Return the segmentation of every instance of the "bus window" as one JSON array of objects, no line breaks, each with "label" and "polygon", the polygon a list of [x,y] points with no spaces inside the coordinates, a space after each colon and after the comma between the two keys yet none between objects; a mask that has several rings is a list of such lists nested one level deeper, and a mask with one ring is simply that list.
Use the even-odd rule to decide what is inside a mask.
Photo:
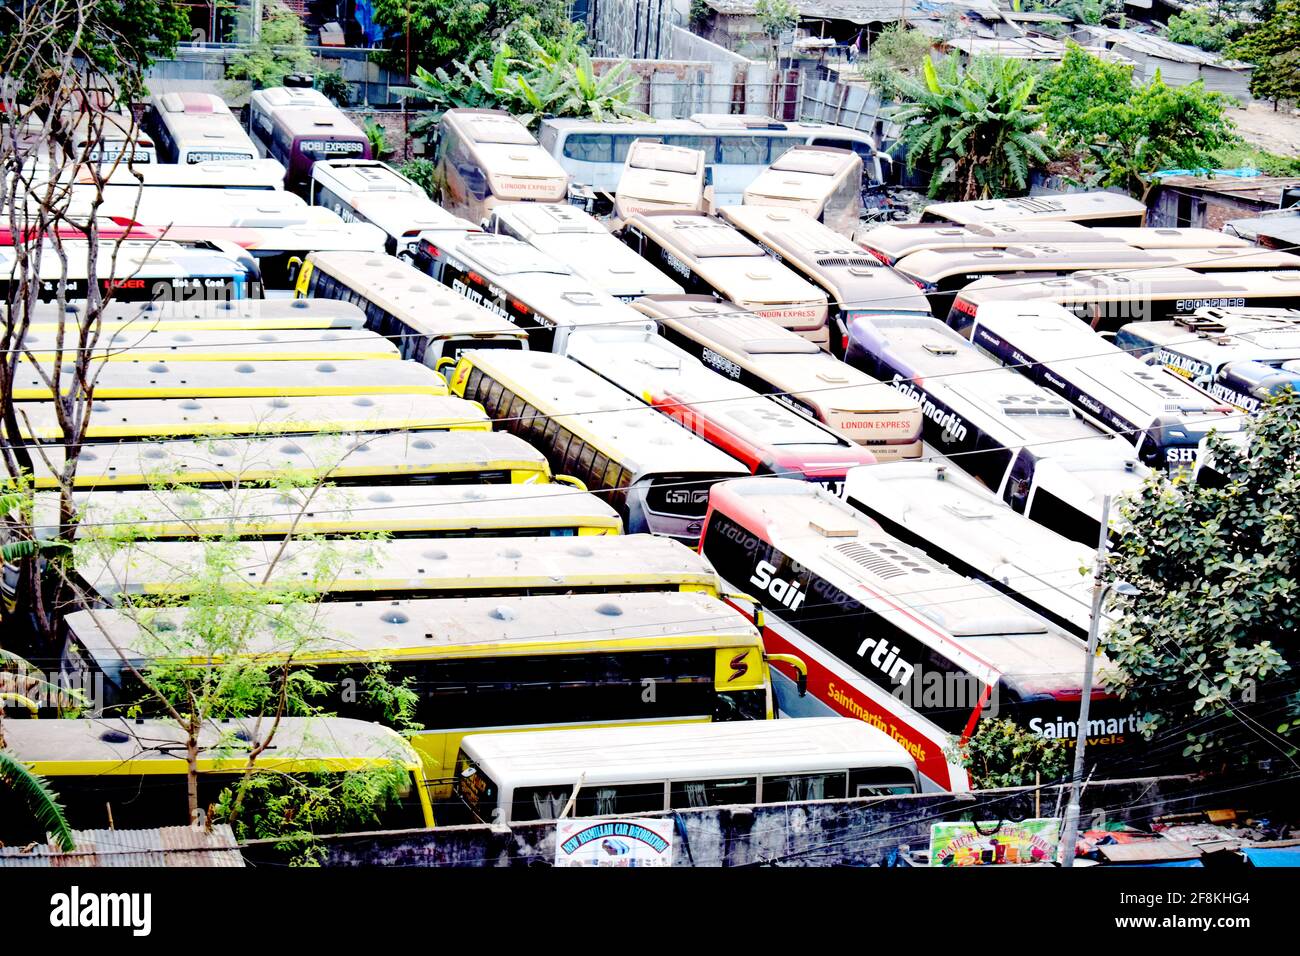
[{"label": "bus window", "polygon": [[769,142],[767,137],[751,136],[723,136],[718,139],[719,144],[718,161],[723,164],[763,165],[770,162]]},{"label": "bus window", "polygon": [[643,783],[622,784],[617,786],[586,786],[579,790],[575,808],[575,815],[582,817],[590,816],[623,815],[664,810],[664,784],[647,782]]},{"label": "bus window", "polygon": [[670,809],[680,809],[732,805],[751,805],[757,802],[756,777],[730,779],[691,781],[674,781],[670,788]]},{"label": "bus window", "polygon": [[762,803],[772,803],[830,799],[843,799],[845,795],[846,777],[845,772],[764,777],[763,782]]},{"label": "bus window", "polygon": [[573,789],[566,786],[518,787],[514,793],[511,814],[511,822],[520,822],[557,819],[569,800]]},{"label": "bus window", "polygon": [[849,771],[848,797],[854,798],[908,794],[916,792],[916,782],[913,776],[899,773],[896,768],[884,767],[857,768]]}]

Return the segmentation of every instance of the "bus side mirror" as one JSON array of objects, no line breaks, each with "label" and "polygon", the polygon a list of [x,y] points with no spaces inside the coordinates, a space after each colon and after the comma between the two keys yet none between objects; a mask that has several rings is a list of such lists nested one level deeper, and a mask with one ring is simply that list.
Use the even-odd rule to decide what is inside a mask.
[{"label": "bus side mirror", "polygon": [[[292,256],[287,260],[286,267],[286,275],[287,283],[291,288],[295,286],[298,275],[303,263],[303,259],[298,256]],[[304,292],[297,297],[306,296]]]},{"label": "bus side mirror", "polygon": [[771,663],[784,663],[796,669],[796,684],[798,696],[802,698],[806,696],[808,687],[807,664],[803,659],[795,655],[785,654],[765,654],[765,660]]},{"label": "bus side mirror", "polygon": [[706,164],[704,170],[704,187],[711,187],[714,183],[714,167],[710,164]]}]

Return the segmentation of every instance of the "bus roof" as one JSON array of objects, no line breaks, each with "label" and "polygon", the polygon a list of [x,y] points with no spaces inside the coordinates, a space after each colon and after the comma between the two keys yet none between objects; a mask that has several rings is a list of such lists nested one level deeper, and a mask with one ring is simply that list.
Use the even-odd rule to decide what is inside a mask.
[{"label": "bus roof", "polygon": [[494,781],[516,787],[577,783],[589,786],[633,780],[716,779],[766,773],[801,773],[874,767],[905,767],[915,772],[915,762],[904,748],[886,733],[861,720],[842,717],[819,717],[794,720],[754,721],[611,727],[595,729],[469,734],[462,740],[462,749]]},{"label": "bus roof", "polygon": [[[365,721],[333,717],[252,717],[206,721],[199,732],[199,772],[240,772],[246,767],[249,749],[269,736],[274,725],[273,745],[255,759],[261,770],[293,771],[358,769],[398,760],[409,769],[415,769],[420,761],[408,741],[391,728]],[[6,748],[41,775],[96,774],[185,773],[186,734],[172,719],[97,718],[6,721]]]},{"label": "bus roof", "polygon": [[983,583],[959,575],[881,530],[878,524],[844,502],[807,483],[777,478],[746,478],[715,487],[712,508],[722,507],[737,515],[752,532],[759,533],[795,561],[836,584],[871,610],[929,631],[928,639],[976,673],[993,671],[1023,695],[1080,689],[1085,652],[1079,642]]},{"label": "bus roof", "polygon": [[922,213],[922,222],[947,221],[961,224],[1028,219],[1043,221],[1069,221],[1108,220],[1130,216],[1138,226],[1145,216],[1146,208],[1142,202],[1123,193],[1104,191],[1084,191],[1029,197],[936,203],[926,206]]},{"label": "bus roof", "polygon": [[[260,191],[282,190],[284,174],[284,166],[273,158],[257,158],[254,147],[247,147],[253,155],[247,159],[233,159],[211,160],[187,164],[167,163],[120,166],[110,173],[107,184],[110,194],[119,186],[124,189],[135,189],[141,186],[148,190],[178,188],[238,189]],[[73,180],[78,183],[92,183],[96,181],[90,173],[83,173]]]},{"label": "bus roof", "polygon": [[339,252],[311,253],[308,260],[312,267],[339,279],[369,301],[397,317],[416,332],[433,337],[476,335],[503,337],[526,340],[527,333],[506,319],[467,299],[413,266],[393,256]]},{"label": "bus roof", "polygon": [[[85,436],[88,441],[196,436],[248,436],[306,432],[327,434],[393,431],[452,430],[491,431],[491,423],[478,405],[453,396],[378,393],[370,395],[176,399],[98,399],[94,401]],[[22,402],[14,404],[23,433],[45,441],[59,441],[63,436],[55,408],[49,402]]]},{"label": "bus roof", "polygon": [[501,110],[465,108],[453,108],[444,113],[443,120],[452,124],[474,143],[517,145],[535,145],[537,141],[522,123],[509,112]]},{"label": "bus roof", "polygon": [[[616,534],[623,528],[619,516],[601,497],[563,485],[488,484],[475,486],[403,485],[352,486],[321,489],[230,488],[182,490],[95,491],[76,495],[81,537],[97,536],[97,526],[118,537],[126,520],[143,538],[256,537],[377,532],[396,535],[488,534],[527,531],[544,535],[550,530],[576,526]],[[37,494],[38,524],[57,526],[58,502],[51,493]]]},{"label": "bus roof", "polygon": [[718,211],[722,217],[791,264],[823,289],[842,311],[888,312],[893,311],[931,313],[926,299],[913,282],[883,266],[879,260],[856,244],[800,210],[750,205],[721,207]]},{"label": "bus roof", "polygon": [[[151,487],[161,480],[187,485],[268,482],[296,476],[316,477],[333,482],[394,478],[412,482],[439,476],[451,480],[466,473],[523,471],[536,474],[542,482],[551,474],[545,457],[522,439],[505,432],[453,431],[443,432],[302,435],[293,437],[154,442],[124,442],[80,451],[75,487],[101,489]],[[34,482],[40,488],[57,486],[43,463],[37,465]],[[46,449],[52,468],[61,468],[59,448]]]},{"label": "bus roof", "polygon": [[558,203],[502,203],[492,207],[491,215],[499,230],[527,242],[558,260],[594,284],[598,290],[620,297],[654,293],[669,294],[682,291],[681,286],[614,237],[598,219],[571,205]]},{"label": "bus roof", "polygon": [[[338,331],[327,329],[264,330],[242,335],[227,329],[174,330],[167,327],[153,327],[146,320],[130,325],[105,326],[94,347],[95,359],[112,362],[279,361],[318,361],[395,360],[400,358],[397,348],[381,334],[364,329]],[[49,360],[58,340],[56,334],[41,329],[29,332],[22,340],[24,347],[33,351],[41,361]],[[70,337],[65,330],[65,349]]]},{"label": "bus roof", "polygon": [[655,237],[672,251],[681,253],[688,260],[741,257],[761,258],[765,255],[761,248],[730,225],[703,213],[689,213],[677,211],[666,211],[653,213],[637,213],[630,217],[628,223]]},{"label": "bus roof", "polygon": [[634,141],[629,147],[625,163],[630,168],[689,175],[694,176],[703,173],[705,164],[702,151],[684,147],[669,145],[649,139]]},{"label": "bus roof", "polygon": [[1140,268],[1131,270],[1080,271],[1067,276],[1033,279],[1011,276],[992,276],[976,280],[959,292],[959,299],[972,304],[1009,299],[1019,300],[1042,299],[1059,303],[1078,303],[1128,298],[1169,299],[1194,301],[1202,297],[1288,296],[1300,300],[1300,272],[1237,272],[1217,274],[1202,274],[1183,268]]},{"label": "bus roof", "polygon": [[[170,363],[146,355],[131,361],[94,362],[91,369],[96,376],[94,395],[98,398],[270,397],[300,395],[354,395],[370,393],[448,395],[445,381],[438,372],[410,361],[372,360],[329,362],[293,361],[254,362],[190,361]],[[53,396],[43,372],[31,361],[19,364],[12,394],[16,400],[48,401]],[[67,389],[71,385],[65,377],[60,387]]]},{"label": "bus roof", "polygon": [[312,178],[344,193],[347,200],[352,201],[362,195],[393,195],[429,199],[423,188],[387,163],[377,160],[355,159],[327,159],[315,161],[312,168]]},{"label": "bus roof", "polygon": [[631,142],[615,191],[615,211],[622,219],[635,212],[672,209],[693,212],[702,210],[706,162],[702,150],[639,139]]},{"label": "bus roof", "polygon": [[[365,315],[356,304],[330,299],[265,299],[213,300],[198,299],[179,301],[163,300],[140,302],[111,301],[104,305],[100,316],[107,332],[111,324],[122,323],[137,331],[156,329],[177,330],[181,328],[245,330],[307,328],[361,329],[365,324]],[[37,303],[31,323],[56,326],[61,313],[58,303]],[[68,328],[80,321],[86,307],[85,302],[69,302],[62,312]]]},{"label": "bus roof", "polygon": [[[692,549],[668,537],[640,534],[577,537],[536,537],[523,542],[513,538],[466,537],[462,538],[308,541],[272,542],[242,543],[239,566],[250,587],[260,586],[270,571],[270,586],[279,587],[316,576],[323,561],[336,561],[350,571],[329,584],[331,593],[353,597],[420,592],[425,593],[518,595],[523,593],[593,591],[598,593],[685,590],[717,594],[721,584],[709,563]],[[105,598],[120,594],[185,595],[201,577],[205,564],[203,548],[193,542],[139,542],[108,556],[78,554],[76,571],[87,584]]]},{"label": "bus roof", "polygon": [[643,472],[712,472],[736,474],[748,473],[744,466],[687,429],[629,396],[626,392],[580,364],[565,357],[543,352],[504,350],[471,350],[462,355],[487,374],[500,380],[527,403],[632,470]]}]

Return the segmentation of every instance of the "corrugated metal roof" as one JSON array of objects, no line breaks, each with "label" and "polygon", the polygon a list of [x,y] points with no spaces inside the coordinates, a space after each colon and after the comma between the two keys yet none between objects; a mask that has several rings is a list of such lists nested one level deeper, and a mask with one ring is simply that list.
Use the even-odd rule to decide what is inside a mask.
[{"label": "corrugated metal roof", "polygon": [[210,832],[185,826],[126,830],[89,830],[73,831],[77,849],[70,853],[61,852],[53,841],[29,848],[13,847],[0,848],[0,867],[243,867],[244,862],[231,828],[225,824],[218,824]]},{"label": "corrugated metal roof", "polygon": [[1300,185],[1300,177],[1279,177],[1259,176],[1255,177],[1174,175],[1160,178],[1159,185],[1164,188],[1193,189],[1248,200],[1275,207],[1280,204],[1282,189]]},{"label": "corrugated metal roof", "polygon": [[[875,22],[888,22],[955,9],[970,11],[993,19],[1001,18],[995,0],[869,0],[795,0],[795,6],[801,18],[812,19],[843,20],[859,24]],[[706,0],[707,6],[719,14],[731,16],[751,16],[755,14],[756,0]]]},{"label": "corrugated metal roof", "polygon": [[1164,38],[1131,30],[1089,25],[1086,29],[1095,39],[1151,56],[1178,62],[1183,62],[1231,70],[1249,70],[1253,68],[1251,64],[1239,61],[1225,59],[1193,46],[1175,43]]}]

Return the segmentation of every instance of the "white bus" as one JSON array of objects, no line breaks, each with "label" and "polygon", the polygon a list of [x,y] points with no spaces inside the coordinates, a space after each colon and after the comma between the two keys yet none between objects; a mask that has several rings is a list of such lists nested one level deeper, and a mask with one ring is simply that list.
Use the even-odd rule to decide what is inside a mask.
[{"label": "white bus", "polygon": [[158,163],[157,149],[153,140],[136,122],[130,109],[122,107],[105,108],[98,107],[94,109],[69,110],[65,118],[74,122],[70,137],[73,148],[70,158],[75,162],[84,161],[98,164],[105,169],[117,163],[120,168]]},{"label": "white bus", "polygon": [[[106,188],[137,188],[141,186],[162,189],[180,188],[195,189],[209,188],[278,191],[283,189],[284,167],[274,159],[251,158],[244,160],[225,160],[203,161],[188,165],[161,163],[129,168],[121,165],[110,172],[105,183]],[[78,170],[70,179],[78,184],[93,184],[97,179],[85,170]]]},{"label": "white bus", "polygon": [[[86,346],[96,361],[145,363],[158,362],[236,362],[395,360],[400,357],[395,346],[377,333],[362,329],[339,331],[310,329],[264,330],[244,335],[220,328],[178,330],[141,321],[133,324],[116,322],[102,326],[93,346]],[[29,330],[22,340],[22,346],[33,351],[35,360],[42,363],[51,361],[57,345],[56,337],[43,329]],[[72,350],[74,334],[65,333],[65,348]]]},{"label": "white bus", "polygon": [[197,92],[181,92],[156,95],[151,100],[151,124],[158,143],[161,162],[188,165],[215,161],[256,159],[257,155],[254,145],[223,99],[212,94]]},{"label": "white bus", "polygon": [[1098,539],[1103,497],[1138,490],[1147,475],[1129,439],[1116,436],[1078,412],[1067,401],[986,356],[946,326],[931,317],[878,317],[862,317],[853,322],[847,361],[922,404],[927,442],[1018,512],[1075,541],[1095,545]]},{"label": "white bus", "polygon": [[1136,448],[1139,458],[1147,465],[1173,474],[1196,467],[1201,443],[1212,429],[1224,434],[1243,430],[1245,417],[1185,379],[1146,364],[1095,333],[1067,309],[1050,303],[1029,302],[985,304],[971,327],[971,342],[983,351],[1070,402],[1092,422],[1125,438]]},{"label": "white bus", "polygon": [[572,205],[553,203],[503,203],[493,207],[485,228],[487,232],[510,236],[526,243],[566,265],[600,291],[625,301],[652,294],[681,294],[682,287],[614,237],[597,219]]},{"label": "white bus", "polygon": [[311,168],[315,161],[334,158],[371,158],[370,142],[364,131],[351,121],[323,94],[311,88],[276,87],[253,91],[248,106],[251,135],[261,155],[277,159],[286,169],[285,188],[306,196],[311,174]]},{"label": "white bus", "polygon": [[1069,539],[1026,517],[995,497],[975,479],[943,463],[920,461],[891,463],[850,471],[843,498],[879,523],[885,531],[961,575],[983,581],[1086,643],[1089,631],[1093,580],[1090,571],[1095,563],[1096,543],[1087,544]]},{"label": "white bus", "polygon": [[[983,716],[1008,717],[1046,738],[1073,737],[1087,651],[1079,640],[985,584],[959,575],[883,531],[872,519],[813,485],[784,479],[752,477],[715,486],[700,550],[727,583],[753,592],[765,611],[764,643],[768,653],[791,654],[807,664],[807,697],[795,695],[786,664],[776,663],[774,678],[781,714],[793,716],[838,715],[858,718],[889,733],[916,759],[924,789],[959,791],[968,787],[966,771],[946,756],[952,740],[968,738]],[[1140,740],[1133,704],[1107,696],[1098,678],[1092,688],[1092,717],[1102,731],[1092,739],[1089,757],[1120,753]]]},{"label": "white bus", "polygon": [[851,441],[865,446],[881,461],[922,455],[922,413],[919,403],[837,359],[804,338],[736,307],[704,296],[645,297],[633,305],[639,312],[658,321],[665,337],[718,374],[768,395],[825,425]]},{"label": "white bus", "polygon": [[743,192],[743,206],[763,206],[799,210],[850,241],[858,228],[862,210],[861,194],[863,167],[861,158],[851,150],[821,146],[795,146],[773,161]]},{"label": "white bus", "polygon": [[[365,326],[365,317],[359,308],[349,303],[323,299],[238,299],[234,300],[210,300],[131,302],[112,301],[105,305],[99,316],[105,332],[112,334],[127,328],[140,332],[154,330],[182,331],[203,329],[258,333],[265,331],[300,329],[359,329]],[[37,303],[31,317],[30,333],[56,336],[60,317],[60,308],[57,303]],[[65,331],[84,321],[85,303],[71,302],[64,307],[62,317]]]},{"label": "white bus", "polygon": [[828,124],[777,121],[767,116],[724,114],[696,114],[685,120],[658,120],[603,122],[579,119],[543,118],[538,136],[542,147],[561,164],[573,181],[610,194],[616,191],[629,149],[636,140],[654,139],[666,145],[701,150],[706,165],[712,168],[713,204],[718,205],[739,204],[746,187],[771,163],[795,145],[814,145],[850,149],[858,154],[871,181],[883,182],[882,161],[889,162],[889,155],[880,152],[873,137],[856,129]]},{"label": "white bus", "polygon": [[858,245],[801,211],[746,205],[722,207],[719,212],[724,219],[764,248],[777,260],[806,280],[824,290],[828,299],[832,353],[843,356],[852,319],[858,315],[906,313],[930,315],[929,303],[915,284],[882,264]]},{"label": "white bus", "polygon": [[440,122],[435,161],[442,189],[441,204],[448,212],[477,224],[484,222],[495,203],[515,201],[563,202],[567,197],[569,178],[559,164],[540,147],[530,132],[511,114],[498,110],[454,108],[446,111]]},{"label": "white bus", "polygon": [[1300,310],[1272,309],[1216,309],[1200,309],[1194,314],[1167,321],[1131,323],[1120,328],[1115,338],[1116,346],[1193,382],[1214,397],[1243,411],[1257,412],[1268,398],[1286,388],[1300,388]]},{"label": "white bus", "polygon": [[864,247],[888,266],[914,252],[927,251],[992,249],[1042,243],[1056,245],[1079,243],[1121,243],[1140,249],[1194,249],[1250,245],[1244,241],[1209,229],[1186,228],[1096,227],[1074,222],[1042,222],[1013,220],[1006,222],[992,222],[963,225],[948,223],[887,223],[874,227],[863,238]]},{"label": "white bus", "polygon": [[[758,721],[468,734],[462,739],[456,768],[455,793],[474,822],[498,825],[556,818],[571,803],[575,817],[621,816],[715,806],[769,804],[813,800],[854,799],[919,792],[915,760],[885,732],[857,720],[833,717],[798,721]],[[609,835],[602,840],[614,854],[623,838]]]},{"label": "white bus", "polygon": [[557,470],[581,480],[587,488],[602,493],[624,518],[629,533],[650,531],[693,543],[699,535],[711,485],[720,480],[750,474],[744,465],[653,409],[641,405],[616,386],[571,359],[545,353],[492,350],[464,352],[452,378],[454,393],[482,405],[503,430],[522,437],[549,457]]},{"label": "white bus", "polygon": [[322,160],[313,165],[309,199],[312,203],[330,209],[346,222],[369,223],[382,229],[386,237],[385,248],[389,254],[409,260],[414,253],[419,234],[425,230],[454,228],[475,229],[474,225],[451,214],[431,200],[420,186],[385,163],[375,160]]},{"label": "white bus", "polygon": [[446,232],[435,236],[421,236],[415,265],[469,301],[517,324],[528,333],[532,350],[563,352],[564,342],[573,329],[594,326],[648,327],[650,323],[630,306],[594,288],[591,282],[548,254],[524,242],[503,234]]},{"label": "white bus", "polygon": [[392,256],[348,253],[314,253],[309,256],[298,277],[296,294],[309,299],[336,299],[354,304],[365,311],[367,327],[393,339],[403,357],[436,368],[455,361],[463,350],[489,348],[522,349],[528,346],[528,333],[492,311],[460,297],[423,272]]},{"label": "white bus", "polygon": [[614,206],[615,221],[620,223],[633,213],[669,210],[691,212],[705,212],[706,164],[703,151],[689,147],[668,145],[653,139],[635,140],[629,147],[615,193]]},{"label": "white bus", "polygon": [[875,463],[876,458],[865,446],[854,443],[769,396],[759,394],[741,384],[713,373],[695,358],[651,330],[593,329],[576,332],[568,337],[566,355],[687,428],[746,465],[753,474],[775,474],[819,482],[838,490],[851,467]]},{"label": "white bus", "polygon": [[1146,207],[1144,203],[1123,193],[1104,191],[1083,191],[1029,197],[934,203],[925,207],[920,220],[922,224],[939,222],[966,225],[994,222],[1026,221],[1051,222],[1073,221],[1093,226],[1144,226]]},{"label": "white bus", "polygon": [[707,215],[664,212],[635,214],[625,223],[621,239],[639,254],[682,283],[688,293],[710,295],[733,303],[781,326],[795,331],[824,348],[830,349],[827,294],[769,256],[757,245],[733,226]]}]

